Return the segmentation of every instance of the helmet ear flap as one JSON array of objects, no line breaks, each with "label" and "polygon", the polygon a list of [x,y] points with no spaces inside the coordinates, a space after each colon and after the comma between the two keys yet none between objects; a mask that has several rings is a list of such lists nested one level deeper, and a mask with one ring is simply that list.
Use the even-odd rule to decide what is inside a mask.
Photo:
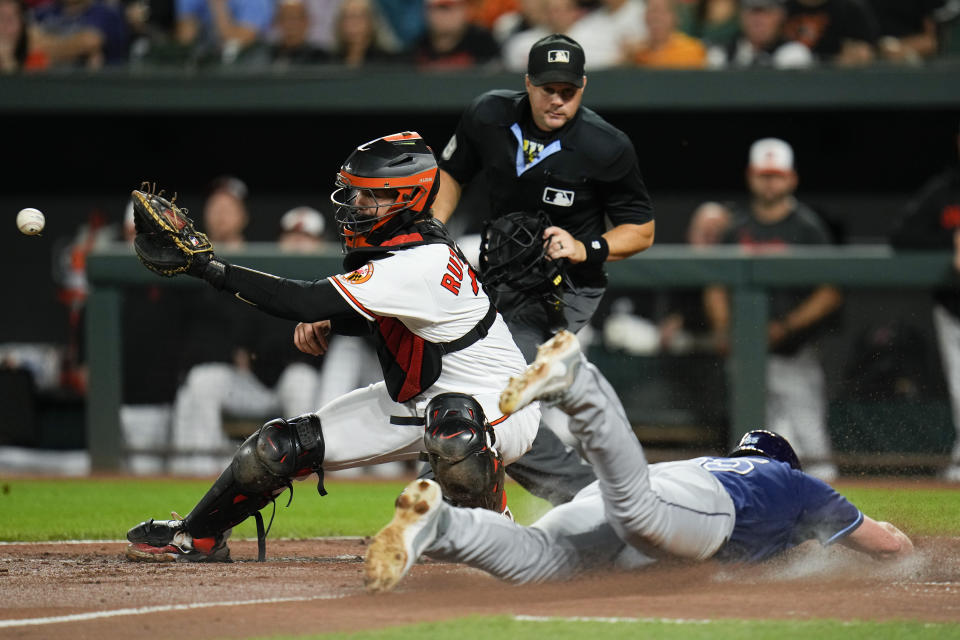
[{"label": "helmet ear flap", "polygon": [[425,212],[430,211],[439,191],[440,179],[439,171],[438,170],[434,176],[430,189],[427,194],[423,205],[420,210]]}]

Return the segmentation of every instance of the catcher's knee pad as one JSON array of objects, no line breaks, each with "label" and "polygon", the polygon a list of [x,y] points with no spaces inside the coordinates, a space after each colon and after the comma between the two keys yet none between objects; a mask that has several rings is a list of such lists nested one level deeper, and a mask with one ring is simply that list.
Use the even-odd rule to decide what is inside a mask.
[{"label": "catcher's knee pad", "polygon": [[267,505],[288,487],[292,489],[291,479],[317,472],[319,478],[318,492],[324,496],[322,461],[324,456],[324,441],[319,418],[313,413],[290,419],[275,419],[265,424],[242,444],[228,467],[185,519],[185,528],[194,538],[217,535],[241,522]]},{"label": "catcher's knee pad", "polygon": [[507,504],[504,490],[504,467],[501,456],[494,447],[495,435],[493,429],[487,422],[481,407],[472,396],[456,393],[447,393],[436,396],[427,406],[424,439],[424,446],[429,463],[446,499],[457,506],[483,508],[502,513]]}]

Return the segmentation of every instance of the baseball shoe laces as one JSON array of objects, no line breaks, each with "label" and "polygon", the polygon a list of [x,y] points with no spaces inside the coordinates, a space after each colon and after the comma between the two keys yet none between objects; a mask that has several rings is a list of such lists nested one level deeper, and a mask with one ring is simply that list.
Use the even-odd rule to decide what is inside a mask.
[{"label": "baseball shoe laces", "polygon": [[581,351],[576,335],[564,329],[538,347],[537,356],[521,375],[511,377],[506,388],[500,395],[499,406],[501,412],[508,415],[521,409],[535,400],[551,400],[569,388],[580,365]]},{"label": "baseball shoe laces", "polygon": [[426,547],[436,538],[439,516],[443,507],[442,493],[439,484],[432,480],[419,479],[409,483],[397,499],[395,505],[395,513],[390,523],[375,536],[366,554],[364,572],[364,582],[366,590],[371,593],[390,592],[409,571]]}]

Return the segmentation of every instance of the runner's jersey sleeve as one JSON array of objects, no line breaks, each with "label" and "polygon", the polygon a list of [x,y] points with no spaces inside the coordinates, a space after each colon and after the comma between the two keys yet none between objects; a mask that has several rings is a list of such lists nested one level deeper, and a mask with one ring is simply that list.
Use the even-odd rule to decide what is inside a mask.
[{"label": "runner's jersey sleeve", "polygon": [[862,523],[863,515],[856,507],[827,484],[784,463],[761,457],[748,456],[733,458],[698,458],[695,462],[712,473],[726,489],[734,503],[736,518],[734,529],[727,544],[716,553],[717,559],[732,561],[758,561],[814,538],[827,546],[853,532]]}]

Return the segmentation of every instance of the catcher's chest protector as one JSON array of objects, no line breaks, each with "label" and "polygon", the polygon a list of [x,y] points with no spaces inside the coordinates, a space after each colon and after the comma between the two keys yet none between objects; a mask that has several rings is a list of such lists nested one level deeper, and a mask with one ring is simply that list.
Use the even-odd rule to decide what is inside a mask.
[{"label": "catcher's chest protector", "polygon": [[[412,332],[398,319],[390,317],[376,317],[377,352],[387,390],[392,399],[398,402],[404,402],[418,395],[434,384],[442,372],[442,355],[466,348],[486,336],[496,317],[496,309],[491,301],[487,314],[471,331],[456,340],[443,343],[436,343],[423,339]],[[390,252],[409,249],[421,245],[442,243],[447,245],[460,257],[464,264],[468,264],[459,249],[443,228],[433,224],[418,225],[417,232],[403,236],[404,242],[400,244],[380,246]],[[370,255],[371,260],[386,254]]]}]

